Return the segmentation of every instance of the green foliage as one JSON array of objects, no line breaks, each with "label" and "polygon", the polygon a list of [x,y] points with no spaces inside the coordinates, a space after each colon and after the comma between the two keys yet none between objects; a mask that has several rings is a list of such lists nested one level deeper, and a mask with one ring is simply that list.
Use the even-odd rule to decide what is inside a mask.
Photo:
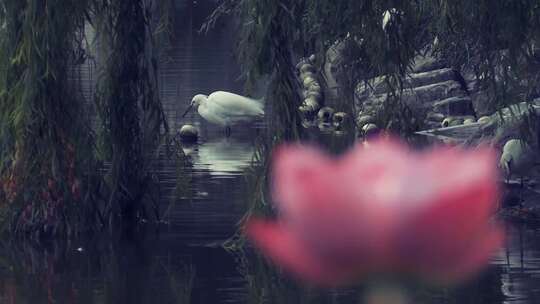
[{"label": "green foliage", "polygon": [[91,151],[92,140],[87,123],[82,117],[83,103],[75,98],[74,90],[78,89],[69,84],[71,67],[82,55],[81,46],[88,2],[77,0],[70,1],[52,0],[2,0],[1,4],[2,24],[0,36],[0,125],[0,170],[2,222],[14,232],[35,235],[65,234],[69,235],[88,227],[86,220],[92,218],[92,212],[84,195],[91,176],[87,170],[88,166],[94,166]]},{"label": "green foliage", "polygon": [[481,87],[495,104],[498,108],[520,101],[529,101],[540,94],[539,89],[540,49],[538,45],[540,41],[540,5],[538,1],[511,0],[449,1],[441,1],[436,10],[437,14],[433,21],[434,33],[438,36],[439,43],[435,50],[453,66],[461,70],[468,70],[473,72]]},{"label": "green foliage", "polygon": [[246,0],[235,3],[235,10],[241,18],[242,23],[238,48],[238,58],[241,63],[248,90],[249,92],[254,83],[264,75],[271,75],[271,81],[266,98],[270,104],[268,117],[273,117],[269,124],[269,135],[272,141],[274,137],[281,139],[299,139],[301,130],[300,119],[297,109],[300,103],[299,89],[295,79],[293,59],[295,55],[295,46],[303,41],[298,30],[299,22],[294,18],[303,10],[295,3],[291,4],[267,0]]},{"label": "green foliage", "polygon": [[103,0],[98,2],[96,7],[97,25],[97,32],[101,34],[102,54],[103,69],[98,87],[97,103],[102,124],[102,135],[111,163],[107,181],[110,191],[105,213],[107,218],[119,218],[131,225],[145,215],[144,197],[151,179],[147,168],[151,154],[160,140],[162,132],[167,133],[168,131],[157,90],[157,66],[153,51],[150,11],[146,1]]},{"label": "green foliage", "polygon": [[[384,74],[393,92],[386,106],[385,120],[389,126],[393,118],[400,116],[399,129],[410,129],[416,122],[404,116],[400,98],[404,88],[403,82],[409,73],[417,55],[430,52],[475,82],[475,86],[489,95],[489,102],[496,108],[520,101],[526,101],[539,96],[540,66],[539,44],[540,32],[540,3],[536,1],[518,0],[482,0],[478,1],[428,0],[405,1],[355,0],[332,1],[320,0],[273,1],[255,0],[231,0],[223,2],[222,6],[211,16],[206,26],[213,24],[220,14],[235,13],[240,19],[239,59],[244,63],[244,71],[248,80],[263,74],[272,74],[279,65],[278,54],[288,52],[292,59],[314,53],[318,55],[318,63],[322,68],[326,52],[334,43],[341,41],[350,42],[345,54],[345,64],[339,67],[339,74],[344,75],[342,92],[345,102],[353,104],[355,85]],[[389,13],[390,19],[383,29],[383,17]],[[296,99],[290,98],[289,103]]]},{"label": "green foliage", "polygon": [[[38,236],[59,235],[70,236],[107,225],[114,215],[132,223],[143,208],[141,202],[150,179],[147,168],[148,162],[163,136],[168,131],[157,90],[157,50],[152,42],[155,36],[166,32],[168,16],[160,14],[156,20],[150,19],[150,11],[166,12],[165,2],[143,1],[71,0],[0,0],[0,134],[0,218],[6,229],[19,234]],[[88,46],[87,31],[90,27],[98,32],[98,56],[103,64],[96,98],[102,124],[99,149],[95,145],[80,84],[74,81],[77,66],[88,61],[93,45]],[[102,160],[111,162],[110,172],[105,177],[109,187],[104,187],[98,175],[101,164],[96,161],[96,156]],[[100,202],[103,195],[107,196],[104,208]]]}]

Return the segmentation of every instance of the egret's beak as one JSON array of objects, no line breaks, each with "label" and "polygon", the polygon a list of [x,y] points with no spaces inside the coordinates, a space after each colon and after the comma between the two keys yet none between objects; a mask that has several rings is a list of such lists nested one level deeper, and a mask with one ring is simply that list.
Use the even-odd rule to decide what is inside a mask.
[{"label": "egret's beak", "polygon": [[190,103],[189,107],[187,109],[182,116],[182,118],[184,118],[188,112],[192,109],[193,105],[193,103]]}]

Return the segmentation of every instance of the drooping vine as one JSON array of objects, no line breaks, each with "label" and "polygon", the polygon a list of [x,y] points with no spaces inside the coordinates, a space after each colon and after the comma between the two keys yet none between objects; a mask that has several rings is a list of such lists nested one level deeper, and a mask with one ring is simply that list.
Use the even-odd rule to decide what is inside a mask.
[{"label": "drooping vine", "polygon": [[71,68],[83,54],[82,41],[88,1],[39,0],[3,0],[1,8],[3,22],[0,35],[1,52],[0,89],[0,183],[2,222],[15,233],[36,236],[59,234],[71,235],[91,227],[94,214],[88,202],[86,192],[91,173],[88,167],[94,167],[92,153],[92,137],[83,114],[83,100],[77,100],[76,88],[70,82]]},{"label": "drooping vine", "polygon": [[[407,110],[401,102],[405,82],[418,55],[429,53],[449,67],[453,68],[487,96],[487,104],[494,110],[519,101],[528,101],[539,96],[539,34],[540,6],[536,1],[487,0],[477,1],[435,1],[431,0],[409,1],[357,1],[353,0],[337,1],[279,1],[275,3],[251,0],[224,1],[222,6],[211,16],[207,25],[213,24],[220,14],[234,13],[241,20],[242,36],[239,51],[240,60],[246,62],[244,71],[251,76],[259,72],[270,73],[268,67],[276,64],[269,42],[283,34],[285,42],[281,46],[293,45],[291,56],[296,58],[314,53],[318,55],[318,64],[323,65],[326,51],[335,43],[350,41],[342,66],[337,67],[345,78],[341,99],[348,104],[354,103],[354,89],[358,83],[368,81],[378,76],[384,76],[391,91],[384,110],[384,117],[388,127],[396,129],[409,129],[407,124],[415,122],[403,117]],[[270,34],[270,23],[282,25],[281,31]],[[283,10],[285,14],[277,14],[276,10]],[[392,125],[396,120],[402,122]],[[251,32],[246,35],[246,28]]]},{"label": "drooping vine", "polygon": [[101,134],[105,158],[110,161],[110,168],[106,178],[110,191],[105,213],[107,218],[120,218],[122,222],[132,225],[145,216],[144,196],[152,178],[148,171],[148,161],[163,133],[168,131],[157,90],[156,61],[152,53],[152,39],[150,11],[147,1],[141,0],[130,1],[116,0],[98,1],[96,12],[98,17],[97,30],[101,37],[101,61],[102,70],[97,99],[101,123]]}]

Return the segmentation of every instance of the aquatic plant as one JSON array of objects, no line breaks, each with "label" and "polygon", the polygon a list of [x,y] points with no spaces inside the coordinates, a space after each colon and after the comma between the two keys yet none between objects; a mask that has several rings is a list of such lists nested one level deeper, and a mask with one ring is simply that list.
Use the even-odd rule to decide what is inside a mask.
[{"label": "aquatic plant", "polygon": [[454,283],[470,277],[486,264],[490,256],[501,244],[503,236],[501,229],[491,223],[498,199],[496,165],[494,154],[489,150],[466,151],[442,147],[428,152],[411,152],[401,145],[387,140],[380,140],[365,148],[359,146],[338,159],[332,159],[311,148],[299,146],[286,146],[274,153],[273,176],[273,199],[278,211],[278,221],[267,221],[255,218],[247,221],[246,233],[258,248],[279,265],[303,280],[323,286],[337,286],[374,277],[410,276],[431,283]]}]

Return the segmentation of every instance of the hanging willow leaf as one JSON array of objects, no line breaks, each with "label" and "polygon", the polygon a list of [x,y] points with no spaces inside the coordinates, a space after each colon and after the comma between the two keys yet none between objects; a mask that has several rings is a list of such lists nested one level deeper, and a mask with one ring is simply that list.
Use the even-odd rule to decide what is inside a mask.
[{"label": "hanging willow leaf", "polygon": [[94,174],[86,168],[93,165],[92,137],[88,129],[88,122],[84,117],[84,100],[78,99],[77,88],[70,80],[72,67],[76,53],[80,49],[89,1],[33,0],[2,0],[0,10],[4,21],[0,35],[0,89],[3,93],[0,97],[0,144],[2,149],[0,156],[0,195],[4,226],[17,233],[34,235],[69,234],[79,232],[75,227],[92,228],[92,216],[87,216],[90,204],[82,198],[80,185]]}]

